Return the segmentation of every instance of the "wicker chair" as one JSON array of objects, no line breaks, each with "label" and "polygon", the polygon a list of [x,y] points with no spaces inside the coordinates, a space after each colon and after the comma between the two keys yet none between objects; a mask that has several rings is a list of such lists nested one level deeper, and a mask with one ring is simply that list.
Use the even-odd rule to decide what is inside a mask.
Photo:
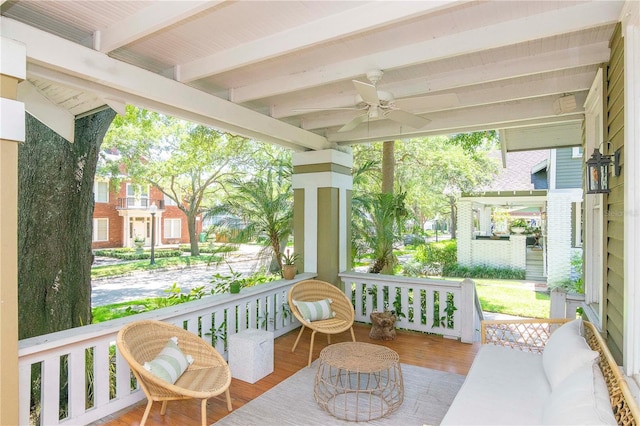
[{"label": "wicker chair", "polygon": [[[330,283],[318,280],[305,280],[293,285],[288,294],[288,303],[293,315],[303,324],[291,351],[294,352],[305,328],[308,328],[312,330],[309,353],[308,366],[311,365],[315,334],[318,332],[327,334],[328,342],[331,345],[331,335],[342,333],[350,329],[352,340],[356,341],[353,329],[354,317],[355,317],[354,308],[351,302],[341,290]],[[309,322],[304,319],[293,302],[294,300],[308,302],[321,300],[327,298],[332,299],[331,309],[336,313],[335,317],[328,319]]]},{"label": "wicker chair", "polygon": [[[231,374],[228,365],[222,356],[210,345],[196,335],[179,327],[163,322],[151,320],[143,320],[130,323],[121,329],[117,336],[117,347],[123,357],[128,363],[142,389],[147,397],[148,401],[140,426],[144,425],[147,419],[154,401],[162,401],[161,415],[165,414],[168,400],[201,399],[201,417],[203,426],[207,425],[206,403],[209,398],[225,393],[228,411],[232,410],[229,388],[231,381]],[[178,339],[178,345],[185,355],[191,355],[194,361],[174,384],[161,380],[143,367],[144,362],[153,360],[164,347],[169,339],[175,335]]]}]

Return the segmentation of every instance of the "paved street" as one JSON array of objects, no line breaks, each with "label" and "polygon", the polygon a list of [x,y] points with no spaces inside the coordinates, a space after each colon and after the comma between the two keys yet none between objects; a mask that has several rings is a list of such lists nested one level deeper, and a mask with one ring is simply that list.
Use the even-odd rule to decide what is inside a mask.
[{"label": "paved street", "polygon": [[[212,275],[217,272],[229,273],[229,266],[224,263],[218,266],[197,266],[188,268],[147,272],[141,272],[125,276],[92,280],[92,307],[149,297],[166,296],[165,291],[175,283],[185,294],[192,288],[204,285],[209,288]],[[265,264],[265,260],[259,260],[258,253],[261,247],[248,245],[243,245],[240,250],[229,255],[228,261],[233,271],[248,275],[256,271],[260,266]],[[103,264],[109,262],[109,259],[98,258],[95,264]]]}]

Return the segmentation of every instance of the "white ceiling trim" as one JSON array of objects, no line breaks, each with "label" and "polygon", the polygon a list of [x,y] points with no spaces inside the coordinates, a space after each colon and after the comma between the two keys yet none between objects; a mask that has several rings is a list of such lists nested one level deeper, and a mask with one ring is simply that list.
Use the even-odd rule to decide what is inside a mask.
[{"label": "white ceiling trim", "polygon": [[604,2],[581,4],[531,16],[524,17],[492,25],[490,31],[483,27],[417,43],[367,56],[360,57],[292,75],[283,75],[246,86],[233,88],[230,92],[230,99],[237,104],[266,97],[278,95],[360,76],[372,68],[387,69],[408,66],[489,49],[507,46],[569,32],[573,32],[596,25],[605,25],[617,22],[618,14]]},{"label": "white ceiling trim", "polygon": [[176,66],[175,76],[178,81],[188,82],[256,63],[278,56],[284,55],[322,43],[328,42],[339,38],[373,30],[379,27],[451,6],[457,6],[464,2],[449,0],[447,1],[397,2],[381,2],[369,3],[284,31],[196,60]]},{"label": "white ceiling trim", "polygon": [[[473,86],[451,91],[458,96],[459,102],[457,106],[442,108],[417,108],[411,112],[419,114],[440,110],[445,110],[461,108],[477,105],[501,102],[511,99],[520,99],[588,90],[591,84],[593,72],[582,72],[561,76],[550,75],[546,78],[533,81],[527,81],[523,78],[517,78],[505,80],[499,85],[489,88],[480,88]],[[299,102],[293,105],[277,106],[272,110],[272,116],[278,118],[303,114],[299,108],[330,108],[329,104],[332,100],[327,100],[320,103],[314,103],[311,99],[309,103]],[[310,116],[304,119],[304,128],[310,129],[323,126],[322,121],[328,119]],[[348,107],[354,105],[354,97],[351,95],[351,103],[336,106]],[[395,97],[401,99],[403,95]],[[505,67],[499,67],[502,71]]]},{"label": "white ceiling trim", "polygon": [[280,145],[298,151],[313,149],[313,143],[308,141],[290,142],[270,134],[261,133],[242,127],[238,127],[222,122],[211,117],[184,110],[174,105],[158,102],[148,98],[129,94],[109,86],[75,77],[61,72],[29,63],[28,74],[69,87],[80,89],[86,92],[95,94],[103,98],[106,103],[118,111],[118,105],[112,103],[127,103],[168,115],[181,118],[189,121],[213,127],[220,130],[225,130],[231,133],[248,137],[265,142]]},{"label": "white ceiling trim", "polygon": [[18,85],[17,99],[25,104],[25,110],[30,114],[69,142],[73,143],[75,136],[75,117],[67,109],[63,108],[52,102],[38,91],[30,82],[25,80]]},{"label": "white ceiling trim", "polygon": [[[427,116],[432,120],[424,129],[418,130],[403,126],[389,120],[374,121],[362,124],[352,131],[348,132],[327,132],[328,141],[339,143],[344,142],[355,142],[387,140],[390,134],[396,134],[398,139],[455,133],[459,132],[461,128],[474,130],[489,129],[500,129],[518,126],[534,117],[545,122],[583,120],[583,114],[578,111],[565,116],[558,116],[554,114],[552,104],[555,97],[550,96],[538,98],[526,99],[521,101],[481,106],[452,111],[433,112]],[[581,105],[586,97],[585,92],[581,92],[576,95],[576,102]]]},{"label": "white ceiling trim", "polygon": [[[329,148],[330,145],[325,138],[208,94],[175,81],[111,58],[101,53],[55,36],[2,16],[1,21],[4,36],[20,41],[26,45],[28,61],[72,75],[84,80],[97,83],[103,87],[117,90],[128,103],[135,104],[129,99],[145,99],[150,103],[166,105],[179,111],[186,111],[215,120],[217,128],[244,135],[252,134],[259,135],[261,140],[274,140],[274,136],[281,142],[316,150]],[[175,115],[185,118],[184,114]]]},{"label": "white ceiling trim", "polygon": [[126,45],[137,40],[218,5],[221,1],[169,1],[156,3],[123,20],[108,28],[96,31],[94,35],[93,45],[95,50],[106,53]]}]

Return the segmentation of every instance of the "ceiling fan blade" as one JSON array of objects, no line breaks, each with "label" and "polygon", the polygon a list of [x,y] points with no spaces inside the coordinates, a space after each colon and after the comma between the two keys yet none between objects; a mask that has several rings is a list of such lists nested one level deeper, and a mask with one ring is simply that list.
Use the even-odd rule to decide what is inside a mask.
[{"label": "ceiling fan blade", "polygon": [[389,119],[405,124],[416,129],[419,129],[425,126],[431,122],[431,120],[416,115],[405,111],[399,110],[390,110],[384,115]]},{"label": "ceiling fan blade", "polygon": [[377,91],[376,87],[374,85],[366,83],[356,80],[352,80],[356,90],[365,102],[371,105],[378,105],[380,102]]},{"label": "ceiling fan blade", "polygon": [[339,132],[343,132],[352,130],[367,119],[368,118],[368,114],[365,114],[367,113],[357,116],[350,121],[348,122],[342,127],[337,131]]},{"label": "ceiling fan blade", "polygon": [[309,107],[311,108],[297,108],[290,111],[297,112],[312,112],[323,111],[344,110],[362,110],[366,108],[352,107],[335,107],[319,108],[315,108]]},{"label": "ceiling fan blade", "polygon": [[398,99],[394,100],[395,105],[399,108],[403,110],[425,112],[433,111],[438,109],[458,106],[460,102],[457,95],[454,93],[448,93],[446,94],[439,94],[424,96]]}]

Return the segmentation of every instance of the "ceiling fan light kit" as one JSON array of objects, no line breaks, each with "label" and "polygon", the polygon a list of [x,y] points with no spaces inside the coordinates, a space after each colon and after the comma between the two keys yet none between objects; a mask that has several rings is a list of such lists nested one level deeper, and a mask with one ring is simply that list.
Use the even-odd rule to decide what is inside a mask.
[{"label": "ceiling fan light kit", "polygon": [[356,106],[366,112],[354,118],[338,130],[338,132],[343,132],[352,130],[360,124],[369,119],[377,119],[381,117],[392,120],[419,130],[431,122],[430,120],[399,108],[395,105],[393,96],[390,92],[377,89],[376,85],[383,76],[383,71],[379,70],[370,70],[365,74],[370,83],[363,82],[356,80],[352,80],[357,93],[355,100]]}]

